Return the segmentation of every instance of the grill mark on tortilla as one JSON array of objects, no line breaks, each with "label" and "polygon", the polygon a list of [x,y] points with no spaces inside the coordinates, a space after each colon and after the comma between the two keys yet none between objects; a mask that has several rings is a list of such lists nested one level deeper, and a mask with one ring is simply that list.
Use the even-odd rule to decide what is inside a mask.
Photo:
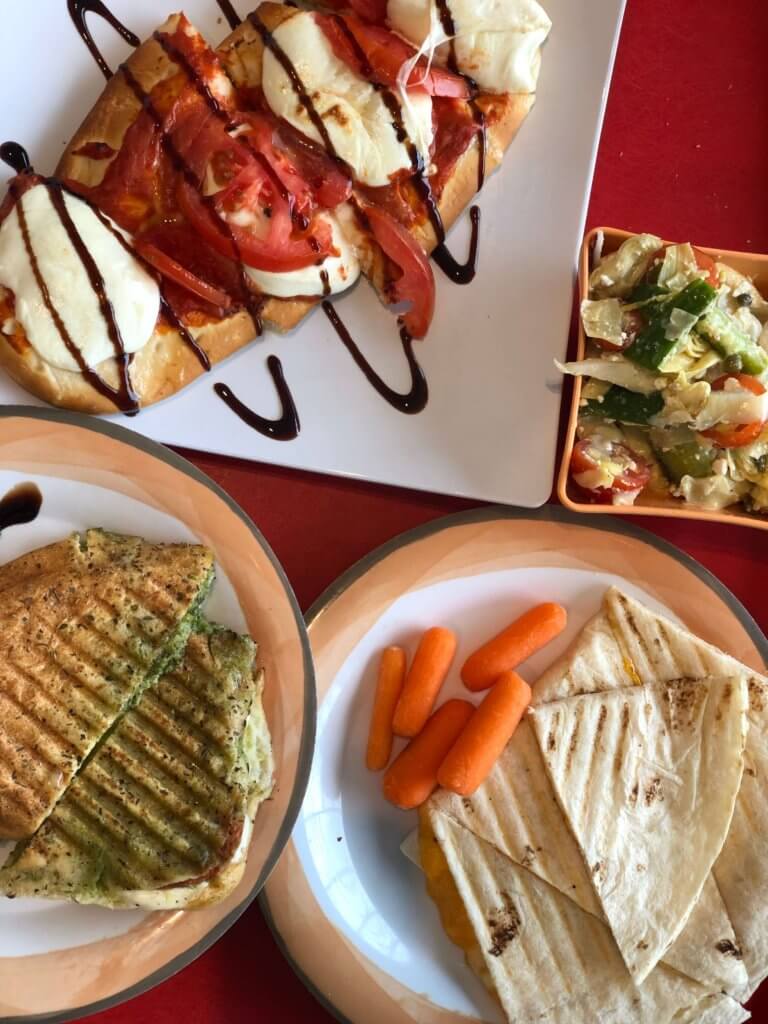
[{"label": "grill mark on tortilla", "polygon": [[742,951],[729,939],[725,939],[717,942],[715,946],[718,952],[725,956],[729,956],[739,960],[743,959]]},{"label": "grill mark on tortilla", "polygon": [[565,775],[570,774],[573,757],[578,740],[582,722],[582,704],[580,701],[576,704],[575,721],[570,737],[566,759]]},{"label": "grill mark on tortilla", "polygon": [[625,748],[628,734],[629,720],[629,704],[625,701],[622,707],[620,737],[616,752],[614,759],[614,774],[619,774],[623,765],[625,757]]},{"label": "grill mark on tortilla", "polygon": [[765,710],[766,704],[766,688],[756,676],[751,676],[748,682],[749,706],[751,710],[757,713],[761,713]]},{"label": "grill mark on tortilla", "polygon": [[635,782],[630,795],[630,802],[632,806],[636,805],[639,792],[639,783]]},{"label": "grill mark on tortilla", "polygon": [[661,779],[655,776],[646,787],[644,797],[646,807],[650,807],[655,801],[664,802],[664,796]]},{"label": "grill mark on tortilla", "polygon": [[729,681],[724,685],[715,716],[716,721],[720,721],[722,718],[724,710],[726,711],[733,694],[733,684]]},{"label": "grill mark on tortilla", "polygon": [[620,605],[623,612],[625,622],[630,633],[634,635],[637,644],[647,661],[652,664],[651,653],[649,649],[645,638],[633,616],[626,599],[623,594],[619,593],[616,596],[617,601]]},{"label": "grill mark on tortilla", "polygon": [[506,891],[501,893],[502,906],[492,913],[487,920],[492,945],[488,949],[488,955],[499,958],[513,941],[518,937],[522,921],[520,914],[510,896]]}]

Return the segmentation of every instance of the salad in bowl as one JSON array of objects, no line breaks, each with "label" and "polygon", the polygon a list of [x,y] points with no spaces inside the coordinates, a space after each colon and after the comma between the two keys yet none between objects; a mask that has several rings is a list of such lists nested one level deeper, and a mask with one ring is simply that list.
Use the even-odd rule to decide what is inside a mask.
[{"label": "salad in bowl", "polygon": [[582,378],[575,440],[570,458],[569,492],[582,502],[621,506],[670,502],[720,511],[738,505],[750,512],[768,512],[768,303],[748,275],[688,243],[665,244],[655,234],[630,235],[611,253],[601,256],[602,235],[598,232],[586,297],[581,304],[581,320],[587,343],[582,359],[557,366],[565,373]]}]

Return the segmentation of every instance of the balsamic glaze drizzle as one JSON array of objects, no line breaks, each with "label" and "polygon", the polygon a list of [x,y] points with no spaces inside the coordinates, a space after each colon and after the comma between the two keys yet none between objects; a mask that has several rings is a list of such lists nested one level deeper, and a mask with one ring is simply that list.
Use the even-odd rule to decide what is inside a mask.
[{"label": "balsamic glaze drizzle", "polygon": [[285,379],[281,362],[277,356],[272,355],[267,358],[267,365],[281,403],[282,412],[279,418],[272,420],[257,414],[236,397],[227,384],[221,383],[214,384],[214,391],[237,416],[250,427],[264,436],[280,441],[289,441],[295,439],[300,431],[300,423],[297,410],[292,395]]},{"label": "balsamic glaze drizzle", "polygon": [[87,13],[92,13],[101,17],[109,23],[121,37],[133,47],[139,46],[140,42],[139,38],[122,24],[101,0],[67,0],[68,11],[77,30],[106,79],[112,77],[112,72],[103,57],[95,42],[86,22],[85,17]]},{"label": "balsamic glaze drizzle", "polygon": [[40,512],[43,500],[42,495],[37,485],[31,482],[26,482],[17,485],[7,492],[0,501],[0,533],[8,527],[32,522]]},{"label": "balsamic glaze drizzle", "polygon": [[248,15],[248,19],[261,38],[264,47],[270,50],[289,78],[295,93],[313,125],[318,132],[328,154],[347,171],[347,165],[339,156],[330,137],[326,124],[314,105],[313,101],[296,69],[288,56],[273,36],[256,11]]},{"label": "balsamic glaze drizzle", "polygon": [[448,62],[449,70],[466,81],[472,93],[470,104],[475,122],[478,127],[479,137],[478,184],[477,192],[482,191],[486,177],[487,153],[487,122],[486,117],[477,100],[478,86],[474,79],[460,71],[456,55],[455,44],[456,29],[452,14],[447,0],[436,0],[442,26],[445,33],[449,40],[449,55]]},{"label": "balsamic glaze drizzle", "polygon": [[411,373],[412,385],[410,391],[404,394],[394,390],[387,385],[371,366],[354,340],[332,304],[325,300],[321,307],[341,340],[357,365],[380,396],[401,413],[412,415],[422,412],[428,403],[428,384],[423,371],[413,353],[413,340],[404,325],[400,324],[400,334],[403,350]]},{"label": "balsamic glaze drizzle", "polygon": [[218,5],[222,12],[231,30],[236,29],[241,23],[242,19],[240,19],[235,10],[231,0],[217,0]]},{"label": "balsamic glaze drizzle", "polygon": [[19,144],[13,141],[8,141],[0,144],[0,159],[9,166],[17,175],[32,172],[32,166],[26,150]]},{"label": "balsamic glaze drizzle", "polygon": [[[67,208],[62,189],[59,183],[49,179],[45,184],[55,210],[87,274],[91,287],[95,294],[113,346],[114,355],[118,368],[120,387],[118,404],[122,410],[139,411],[139,401],[130,380],[129,368],[132,357],[126,353],[123,340],[112,304],[107,294],[105,281],[92,255],[82,239]],[[21,206],[18,213],[21,220]]]},{"label": "balsamic glaze drizzle", "polygon": [[471,236],[468,260],[463,264],[458,262],[443,242],[437,246],[431,254],[432,258],[448,278],[455,283],[461,285],[468,285],[473,281],[477,273],[479,238],[479,230],[481,218],[481,212],[479,207],[475,205],[470,208]]}]

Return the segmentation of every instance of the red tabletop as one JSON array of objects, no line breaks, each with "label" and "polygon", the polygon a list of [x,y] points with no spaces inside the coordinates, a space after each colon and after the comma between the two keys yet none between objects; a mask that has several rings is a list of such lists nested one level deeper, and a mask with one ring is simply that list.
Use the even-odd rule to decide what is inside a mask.
[{"label": "red tabletop", "polygon": [[[610,225],[726,249],[768,252],[768,50],[768,4],[759,0],[629,0],[602,139],[589,214],[589,226]],[[182,453],[226,489],[257,523],[281,560],[304,609],[356,559],[402,531],[442,515],[468,507],[471,503],[339,480],[186,452]],[[298,982],[273,940],[255,904],[214,948],[170,981],[131,1002],[90,1019],[101,1024],[246,1024],[323,1024],[332,1020]],[[768,534],[739,527],[647,519],[640,524],[678,545],[712,571],[730,588],[768,632]],[[768,990],[752,1006],[755,1021],[768,1021]],[[591,17],[599,16],[600,0],[590,0]]]}]

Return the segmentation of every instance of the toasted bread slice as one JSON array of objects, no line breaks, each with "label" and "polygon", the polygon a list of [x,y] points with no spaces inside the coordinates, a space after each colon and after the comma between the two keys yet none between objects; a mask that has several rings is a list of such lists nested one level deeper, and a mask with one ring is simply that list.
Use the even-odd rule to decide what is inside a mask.
[{"label": "toasted bread slice", "polygon": [[224,898],[237,885],[244,871],[253,813],[272,788],[272,756],[261,704],[261,675],[254,672],[255,645],[249,638],[210,626],[191,635],[180,665],[156,681],[99,747],[31,841],[18,846],[0,873],[0,891],[10,895],[62,898],[115,908],[138,906],[148,909],[172,909],[204,906]]},{"label": "toasted bread slice", "polygon": [[177,653],[187,636],[213,578],[213,555],[205,548],[193,545],[151,545],[139,540],[91,531],[72,544],[51,547],[15,563],[22,581],[13,585],[7,568],[4,572],[0,624],[0,838],[25,838],[34,833],[63,794],[82,763],[107,730]]}]

